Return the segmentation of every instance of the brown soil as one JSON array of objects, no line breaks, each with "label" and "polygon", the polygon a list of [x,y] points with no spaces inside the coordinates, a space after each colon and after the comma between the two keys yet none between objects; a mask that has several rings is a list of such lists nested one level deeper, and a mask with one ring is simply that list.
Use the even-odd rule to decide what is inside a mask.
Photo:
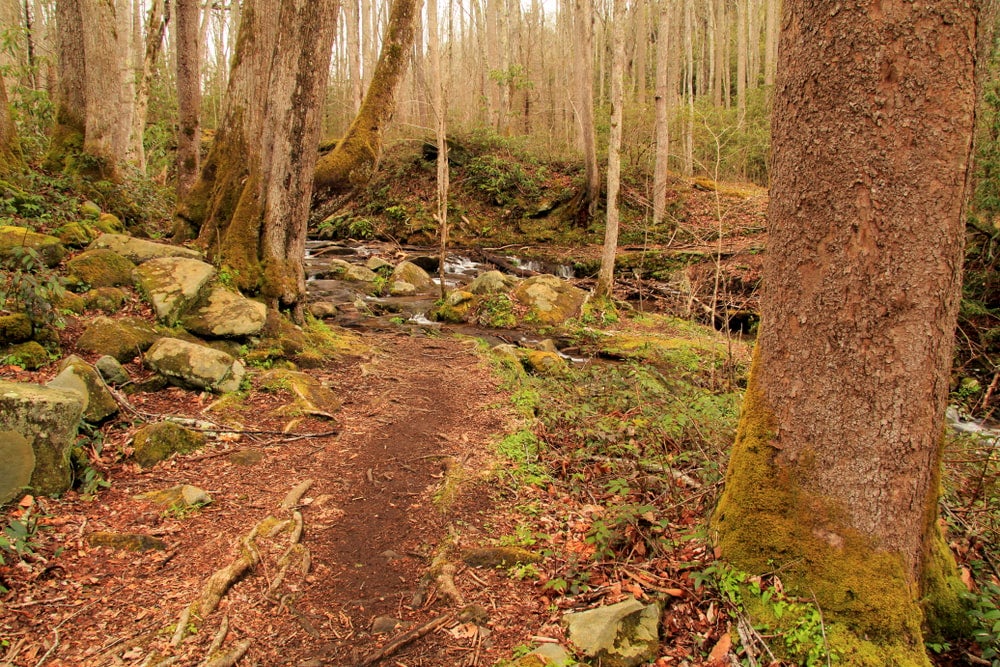
[{"label": "brown soil", "polygon": [[[253,391],[240,411],[221,417],[209,408],[214,397],[176,389],[131,397],[132,404],[148,421],[162,414],[239,423],[250,433],[220,436],[201,451],[143,470],[122,456],[133,428],[128,421],[106,431],[102,457],[112,486],[89,500],[72,491],[60,499],[37,499],[34,510],[44,514],[34,553],[0,568],[0,579],[11,591],[4,597],[0,636],[9,643],[4,661],[23,666],[142,664],[152,652],[179,658],[175,664],[196,665],[203,659],[224,617],[229,622],[225,648],[247,638],[251,645],[241,665],[354,665],[401,632],[458,609],[457,603],[439,594],[435,582],[422,582],[435,555],[443,553],[460,566],[454,582],[465,601],[485,608],[485,619],[467,623],[452,617],[379,664],[406,665],[492,665],[534,634],[559,634],[530,584],[509,578],[504,572],[465,569],[458,555],[463,548],[492,544],[505,531],[503,488],[492,475],[491,445],[509,419],[497,384],[469,341],[385,333],[365,335],[373,354],[312,371],[344,398],[335,424],[319,418],[291,418],[275,413],[288,399],[279,392]],[[261,562],[234,585],[213,614],[190,623],[198,629],[176,648],[168,647],[180,612],[196,599],[209,576],[238,557],[240,541],[258,521],[274,513],[286,494],[305,479],[314,481],[298,505],[304,520],[303,544],[312,556],[308,575],[291,570],[274,593],[267,592],[278,573],[283,544],[261,546]],[[215,502],[190,514],[170,512],[134,496],[183,482],[208,490]],[[89,546],[87,536],[97,531],[146,534],[162,539],[167,548],[139,553]],[[401,622],[387,634],[373,634],[372,621],[383,615]],[[251,465],[235,463],[232,454],[249,449],[263,456]],[[4,377],[44,382],[44,372],[33,377],[7,368]],[[456,498],[447,492],[455,478],[463,479]]]}]

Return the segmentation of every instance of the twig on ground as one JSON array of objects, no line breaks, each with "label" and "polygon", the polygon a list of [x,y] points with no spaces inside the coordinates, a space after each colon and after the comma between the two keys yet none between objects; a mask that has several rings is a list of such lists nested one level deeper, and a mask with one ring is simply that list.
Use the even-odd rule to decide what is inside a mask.
[{"label": "twig on ground", "polygon": [[358,663],[356,667],[369,667],[394,654],[406,645],[426,635],[445,624],[453,620],[456,616],[455,612],[447,612],[413,629],[396,636],[380,649],[364,658]]}]

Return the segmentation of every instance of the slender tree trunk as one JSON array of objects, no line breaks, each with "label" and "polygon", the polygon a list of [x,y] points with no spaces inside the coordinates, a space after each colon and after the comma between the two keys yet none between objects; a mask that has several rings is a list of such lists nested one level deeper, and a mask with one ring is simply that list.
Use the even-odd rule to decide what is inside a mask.
[{"label": "slender tree trunk", "polygon": [[612,44],[613,51],[611,77],[611,110],[607,176],[607,212],[605,234],[600,267],[595,288],[595,296],[611,298],[614,282],[614,271],[619,231],[619,219],[618,196],[620,183],[622,129],[624,94],[623,83],[625,62],[625,28],[624,23],[626,0],[613,0],[614,4],[613,14],[611,18],[613,31]]},{"label": "slender tree trunk", "polygon": [[10,112],[4,79],[0,76],[0,179],[20,171],[23,167],[23,159],[14,122]]},{"label": "slender tree trunk", "polygon": [[963,212],[975,112],[974,64],[977,6],[960,0],[878,6],[859,0],[842,1],[836,13],[817,0],[785,0],[772,128],[773,146],[769,215],[769,252],[765,264],[761,331],[723,496],[712,521],[722,555],[748,573],[779,572],[787,591],[818,602],[830,637],[851,631],[866,665],[930,665],[924,653],[921,618],[934,630],[965,622],[954,564],[937,524],[943,422],[961,283]]},{"label": "slender tree trunk", "polygon": [[178,209],[174,237],[185,238],[194,233],[216,263],[229,267],[241,291],[261,294],[272,307],[288,307],[299,320],[305,287],[302,264],[313,175],[319,138],[320,106],[328,73],[339,2],[328,0],[301,3],[296,0],[248,0],[243,8],[236,57],[226,96],[224,118],[197,182]]},{"label": "slender tree trunk", "polygon": [[364,91],[361,66],[361,51],[362,47],[360,31],[361,11],[361,0],[348,0],[346,9],[347,25],[347,37],[346,44],[349,67],[349,79],[351,87],[351,94],[350,111],[354,116],[359,112],[363,98]]},{"label": "slender tree trunk", "polygon": [[748,40],[747,0],[736,0],[737,55],[737,76],[736,80],[737,94],[737,114],[738,122],[741,126],[745,118],[746,110]]},{"label": "slender tree trunk", "polygon": [[669,121],[671,112],[668,70],[671,50],[671,22],[672,0],[661,0],[659,8],[659,21],[658,26],[655,113],[655,139],[656,145],[653,190],[653,224],[659,224],[665,215],[670,141]]},{"label": "slender tree trunk", "polygon": [[691,176],[694,171],[694,157],[693,153],[694,137],[694,100],[695,96],[694,81],[694,75],[693,24],[694,0],[684,0],[684,23],[685,79],[684,84],[686,99],[687,109],[684,138],[684,171],[686,176]]},{"label": "slender tree trunk", "polygon": [[200,115],[201,99],[199,41],[199,17],[200,9],[198,0],[175,0],[176,16],[176,67],[178,106],[178,125],[176,162],[177,182],[177,200],[182,201],[190,191],[198,177],[201,163],[201,138]]},{"label": "slender tree trunk", "polygon": [[437,147],[437,185],[436,218],[439,225],[440,239],[439,281],[441,298],[444,299],[446,294],[445,267],[448,242],[448,209],[449,175],[447,135],[447,98],[442,70],[439,45],[440,41],[437,0],[428,0],[427,8],[428,20],[428,44],[430,60],[432,95]]},{"label": "slender tree trunk", "polygon": [[420,8],[421,0],[393,0],[391,11],[381,54],[363,104],[346,135],[329,154],[322,157],[317,165],[315,186],[318,194],[327,195],[346,192],[360,184],[367,182],[378,167],[381,157],[384,133],[395,111],[397,92],[404,77],[414,38],[414,19]]},{"label": "slender tree trunk", "polygon": [[765,82],[766,87],[772,88],[774,84],[777,59],[777,50],[781,0],[765,0],[766,4],[765,62],[764,68]]},{"label": "slender tree trunk", "polygon": [[[131,135],[131,152],[134,161],[141,171],[145,172],[145,155],[143,143],[153,71],[162,46],[169,16],[165,9],[165,0],[154,0],[149,11],[147,34],[138,88],[136,93],[135,110]],[[135,39],[138,40],[138,32]]]},{"label": "slender tree trunk", "polygon": [[593,45],[594,21],[593,0],[576,0],[576,15],[579,44],[577,78],[579,124],[585,169],[585,180],[581,204],[577,208],[576,222],[578,226],[585,227],[596,214],[601,189],[600,174],[597,158],[593,82]]}]

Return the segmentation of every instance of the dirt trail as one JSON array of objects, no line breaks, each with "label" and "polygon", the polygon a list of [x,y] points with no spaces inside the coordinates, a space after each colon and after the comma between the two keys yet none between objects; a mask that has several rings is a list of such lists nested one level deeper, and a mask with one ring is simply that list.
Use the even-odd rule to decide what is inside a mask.
[{"label": "dirt trail", "polygon": [[[222,648],[250,641],[242,665],[353,665],[402,631],[456,609],[431,586],[415,598],[433,557],[446,543],[458,548],[488,543],[505,529],[498,488],[478,473],[491,469],[490,447],[508,419],[494,379],[467,341],[396,334],[366,334],[377,352],[367,359],[339,363],[313,371],[345,399],[336,423],[339,436],[290,439],[271,435],[229,443],[215,442],[198,454],[176,458],[145,472],[129,462],[114,463],[108,471],[113,486],[89,502],[72,493],[59,500],[41,500],[51,529],[41,531],[37,553],[49,560],[0,569],[12,591],[3,601],[0,632],[10,645],[6,659],[17,665],[143,665],[152,651],[179,658],[174,664],[195,665],[203,659],[224,617],[230,626]],[[488,619],[477,624],[449,621],[379,665],[491,665],[547,621],[530,586],[494,572],[460,571],[456,581],[466,600],[484,606]],[[196,598],[210,575],[238,557],[240,540],[255,524],[274,512],[287,492],[305,479],[314,481],[299,504],[312,568],[304,576],[294,568],[280,576],[283,544],[262,542],[259,564],[234,584],[213,614],[190,621],[191,634],[176,648],[168,647],[179,613]],[[185,517],[134,499],[138,493],[184,483],[208,489],[215,502]],[[280,395],[257,391],[241,416],[246,429],[280,432],[290,419],[274,412],[284,402]],[[96,531],[144,533],[164,540],[167,549],[137,553],[90,546],[87,536]],[[205,406],[190,392],[170,390],[134,399],[141,410],[197,417]],[[294,426],[294,434],[330,431],[330,422],[308,417]],[[371,632],[376,617],[389,617],[402,623],[384,635]],[[231,454],[246,448],[264,455],[255,464],[237,463]],[[464,478],[458,499],[447,498],[455,477]]]}]

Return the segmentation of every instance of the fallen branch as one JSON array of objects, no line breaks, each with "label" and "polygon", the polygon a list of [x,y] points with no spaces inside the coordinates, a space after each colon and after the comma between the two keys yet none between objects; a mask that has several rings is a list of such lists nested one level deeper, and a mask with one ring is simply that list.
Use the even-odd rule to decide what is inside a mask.
[{"label": "fallen branch", "polygon": [[236,642],[230,650],[223,654],[204,663],[204,667],[233,667],[247,652],[251,644],[249,638]]},{"label": "fallen branch", "polygon": [[587,462],[616,463],[633,465],[638,469],[648,473],[659,474],[668,474],[675,480],[692,489],[699,490],[703,487],[703,484],[684,473],[659,464],[649,463],[622,458],[599,455],[592,455],[583,460]]},{"label": "fallen branch", "polygon": [[380,649],[366,657],[357,663],[357,667],[369,667],[394,654],[406,645],[426,635],[445,624],[453,620],[456,616],[455,612],[448,612],[433,619],[415,628],[396,636]]}]

